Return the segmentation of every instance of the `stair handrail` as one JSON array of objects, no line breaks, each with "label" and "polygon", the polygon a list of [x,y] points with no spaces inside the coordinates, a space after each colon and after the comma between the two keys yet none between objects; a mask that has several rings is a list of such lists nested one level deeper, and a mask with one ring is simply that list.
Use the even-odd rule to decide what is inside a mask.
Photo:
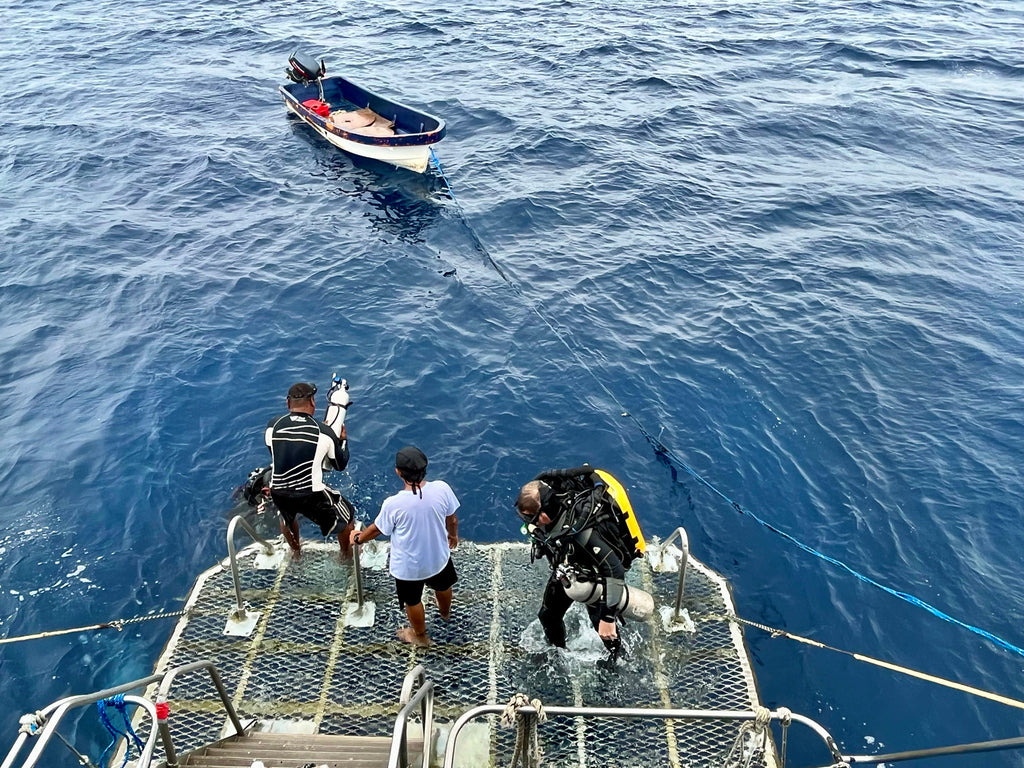
[{"label": "stair handrail", "polygon": [[242,515],[236,515],[229,523],[226,536],[230,563],[237,605],[236,610],[230,616],[236,621],[244,621],[246,617],[246,609],[242,598],[241,585],[234,540],[236,526],[240,525],[256,543],[262,545],[267,555],[274,555],[274,547],[260,537],[253,527],[246,521]]},{"label": "stair handrail", "polygon": [[140,706],[149,714],[152,723],[145,748],[136,765],[140,768],[149,768],[158,734],[162,739],[168,766],[176,764],[175,751],[166,722],[166,710],[161,714],[162,705],[166,704],[167,695],[174,680],[179,674],[204,669],[208,670],[229,718],[239,735],[245,732],[214,663],[210,661],[200,661],[177,667],[111,688],[92,693],[66,697],[50,704],[41,710],[23,715],[18,736],[0,768],[13,768],[18,755],[28,738],[35,737],[39,739],[20,768],[33,768],[67,712],[73,709],[90,705],[113,696],[159,684],[156,703],[142,696],[126,695],[125,700]]},{"label": "stair handrail", "polygon": [[[759,716],[759,712],[744,710],[705,710],[596,707],[544,706],[543,711],[549,721],[555,716],[621,718],[646,718],[684,720],[722,720],[755,721]],[[490,714],[503,714],[507,707],[500,704],[478,705],[463,713],[453,724],[448,735],[442,768],[453,768],[458,734],[471,719]],[[790,722],[798,722],[807,727],[821,738],[832,755],[833,763],[843,762],[843,758],[833,738],[821,725],[807,717],[793,713],[784,708],[770,711],[770,719],[788,727]],[[537,709],[529,704],[515,708],[518,714],[535,716],[539,714]]]},{"label": "stair handrail", "polygon": [[[54,702],[43,709],[26,715],[21,718],[22,726],[15,741],[2,764],[2,768],[12,768],[25,742],[31,736],[39,739],[23,763],[21,768],[31,768],[36,764],[64,716],[72,709],[94,704],[104,699],[145,687],[160,680],[163,675],[152,675],[125,684],[93,693],[70,696]],[[154,725],[157,721],[155,705],[147,699],[132,695],[126,696],[126,700],[144,707],[149,714]],[[157,730],[151,725],[147,745],[148,754],[151,758]],[[138,766],[149,766],[140,759]],[[40,726],[41,732],[35,733]]]},{"label": "stair handrail", "polygon": [[176,667],[165,672],[158,691],[158,701],[166,702],[170,688],[175,678],[180,674],[204,669],[208,671],[227,714],[238,735],[243,735],[245,730],[238,716],[227,690],[224,686],[214,662],[207,660],[202,660]]},{"label": "stair handrail", "polygon": [[[396,719],[387,768],[409,768],[407,737],[409,716],[419,705],[421,713],[423,736],[421,768],[429,768],[431,752],[434,687],[432,682],[426,678],[426,673],[423,665],[418,665],[405,676],[399,702],[401,707]],[[413,695],[412,688],[418,683],[419,687]]]}]

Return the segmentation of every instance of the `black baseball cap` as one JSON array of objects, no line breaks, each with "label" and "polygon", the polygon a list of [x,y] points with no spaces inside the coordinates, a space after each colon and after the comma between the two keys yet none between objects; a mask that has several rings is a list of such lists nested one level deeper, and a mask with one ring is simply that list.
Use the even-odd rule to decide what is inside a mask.
[{"label": "black baseball cap", "polygon": [[288,399],[298,400],[310,398],[316,394],[317,388],[315,384],[303,382],[298,382],[291,387],[288,391]]},{"label": "black baseball cap", "polygon": [[398,470],[405,472],[416,473],[420,473],[426,470],[428,464],[428,460],[424,453],[414,446],[409,445],[404,447],[397,452],[396,456],[395,465]]}]

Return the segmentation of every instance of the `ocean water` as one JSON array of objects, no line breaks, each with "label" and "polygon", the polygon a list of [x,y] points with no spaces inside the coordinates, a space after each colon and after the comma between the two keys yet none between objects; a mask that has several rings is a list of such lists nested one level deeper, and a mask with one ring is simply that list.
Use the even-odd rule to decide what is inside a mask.
[{"label": "ocean water", "polygon": [[[260,435],[294,380],[350,380],[352,465],[336,482],[368,521],[395,484],[390,462],[397,447],[416,442],[460,496],[463,537],[491,542],[521,535],[509,508],[518,486],[542,469],[590,461],[622,479],[649,536],[686,526],[695,555],[731,579],[740,616],[826,643],[1022,700],[1024,656],[877,588],[778,535],[739,507],[856,572],[1023,647],[1024,351],[1024,16],[1019,2],[609,1],[480,2],[152,1],[131,6],[106,0],[0,0],[9,103],[0,118],[0,485],[0,635],[11,637],[178,609],[196,574],[221,557],[232,489],[267,456]],[[763,700],[818,719],[849,753],[880,753],[1022,734],[1020,710],[867,666],[846,656],[746,630]],[[446,118],[450,136],[437,148],[448,182],[346,157],[286,115],[276,88],[296,47],[364,83]],[[171,627],[159,621],[0,646],[0,732],[13,741],[19,715],[57,699],[147,675]],[[999,753],[934,762],[943,765],[1022,766],[1020,754]],[[795,764],[823,763],[828,756],[803,745],[790,747]]]}]

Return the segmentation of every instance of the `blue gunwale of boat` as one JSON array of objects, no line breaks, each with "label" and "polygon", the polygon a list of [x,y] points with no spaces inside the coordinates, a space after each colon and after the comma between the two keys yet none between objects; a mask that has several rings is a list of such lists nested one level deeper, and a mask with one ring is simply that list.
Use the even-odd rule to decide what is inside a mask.
[{"label": "blue gunwale of boat", "polygon": [[351,105],[353,109],[368,107],[378,114],[393,121],[395,125],[396,134],[392,136],[372,136],[346,131],[336,127],[327,125],[326,119],[301,104],[306,99],[320,99],[320,90],[316,84],[287,84],[280,86],[279,91],[303,119],[323,130],[355,143],[374,146],[410,146],[429,145],[439,142],[446,135],[446,127],[443,120],[433,115],[381,96],[341,76],[331,76],[322,79],[324,100],[333,106]]}]

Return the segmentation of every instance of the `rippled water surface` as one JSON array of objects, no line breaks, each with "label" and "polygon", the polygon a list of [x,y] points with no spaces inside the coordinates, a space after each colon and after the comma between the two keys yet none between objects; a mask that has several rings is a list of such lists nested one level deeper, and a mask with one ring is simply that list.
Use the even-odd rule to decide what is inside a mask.
[{"label": "rippled water surface", "polygon": [[[1024,285],[1024,18],[1017,2],[623,2],[456,3],[166,0],[130,5],[99,0],[1,0],[0,50],[7,65],[8,106],[0,118],[0,387],[6,406],[0,418],[0,635],[14,636],[179,608],[196,574],[220,557],[232,489],[265,455],[260,432],[295,379],[326,383],[336,369],[351,381],[352,465],[338,482],[368,520],[395,485],[389,462],[400,444],[418,443],[463,501],[462,534],[483,542],[520,536],[509,506],[517,487],[541,469],[589,460],[624,480],[649,535],[686,525],[694,554],[731,579],[742,617],[1018,699],[1024,698],[1024,657],[872,586],[738,513],[729,501],[863,575],[1024,647],[1023,505]],[[850,658],[747,630],[763,700],[819,719],[850,752],[883,752],[1020,734],[1018,711],[864,665]],[[451,185],[345,156],[287,117],[276,90],[294,48],[325,56],[330,68],[446,118],[450,132],[438,152]],[[0,732],[13,739],[19,714],[59,698],[147,674],[170,628],[167,620],[0,647]],[[1021,765],[1020,756],[994,753],[984,765]],[[980,765],[978,757],[946,760],[941,765]],[[671,450],[657,455],[644,432]]]}]

